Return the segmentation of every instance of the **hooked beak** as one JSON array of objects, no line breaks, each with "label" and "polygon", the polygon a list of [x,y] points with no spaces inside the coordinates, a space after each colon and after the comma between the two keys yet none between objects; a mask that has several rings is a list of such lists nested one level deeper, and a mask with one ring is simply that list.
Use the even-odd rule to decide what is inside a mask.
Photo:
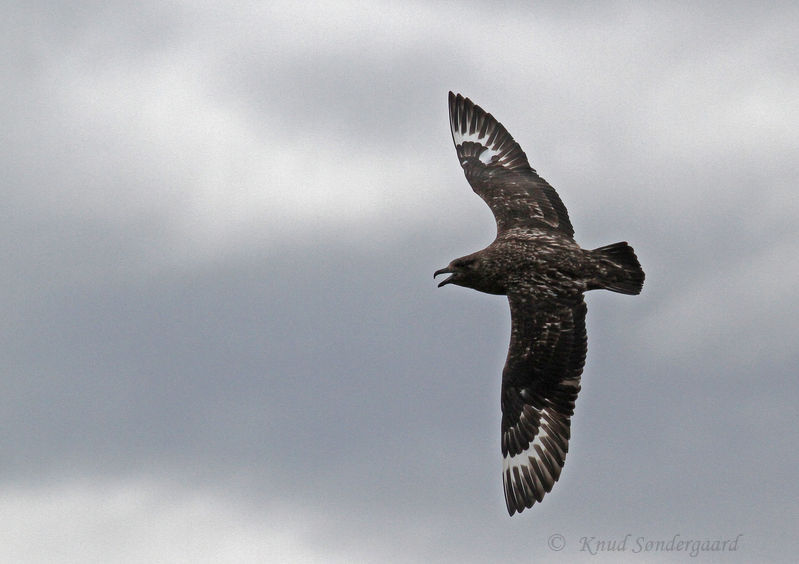
[{"label": "hooked beak", "polygon": [[434,273],[434,279],[441,274],[453,274],[453,275],[448,277],[439,283],[437,287],[441,287],[447,284],[452,282],[454,276],[454,271],[448,267],[443,268],[438,270]]}]

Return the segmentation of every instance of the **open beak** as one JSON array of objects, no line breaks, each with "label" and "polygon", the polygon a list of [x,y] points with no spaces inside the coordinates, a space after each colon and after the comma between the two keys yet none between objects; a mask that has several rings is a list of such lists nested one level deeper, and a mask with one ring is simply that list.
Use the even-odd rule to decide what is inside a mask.
[{"label": "open beak", "polygon": [[441,287],[453,281],[454,276],[454,271],[449,268],[450,267],[446,267],[436,271],[434,274],[434,279],[441,274],[453,274],[453,275],[446,278],[438,284],[438,287]]}]

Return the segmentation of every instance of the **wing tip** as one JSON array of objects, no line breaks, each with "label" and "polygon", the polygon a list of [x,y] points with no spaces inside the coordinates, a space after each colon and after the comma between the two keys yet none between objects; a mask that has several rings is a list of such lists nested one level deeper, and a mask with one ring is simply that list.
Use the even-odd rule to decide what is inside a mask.
[{"label": "wing tip", "polygon": [[506,466],[503,472],[503,487],[507,509],[510,516],[531,508],[537,503],[541,503],[546,494],[550,493],[560,476],[562,465],[558,466],[557,471],[553,473],[551,468],[543,469],[543,463],[539,463],[535,458],[529,456],[529,462],[520,464],[509,464],[507,457],[504,462]]},{"label": "wing tip", "polygon": [[540,503],[560,479],[569,449],[570,417],[577,390],[570,384],[542,400],[543,408],[527,401],[512,425],[505,419],[508,413],[503,402],[503,420],[502,443],[503,462],[502,475],[506,504],[511,515],[532,507],[536,502]]},{"label": "wing tip", "polygon": [[491,114],[460,93],[449,92],[448,97],[451,133],[458,156],[464,166],[463,159],[474,157],[482,161],[482,165],[495,166],[510,170],[527,169],[534,170],[530,166],[525,153],[504,126]]}]

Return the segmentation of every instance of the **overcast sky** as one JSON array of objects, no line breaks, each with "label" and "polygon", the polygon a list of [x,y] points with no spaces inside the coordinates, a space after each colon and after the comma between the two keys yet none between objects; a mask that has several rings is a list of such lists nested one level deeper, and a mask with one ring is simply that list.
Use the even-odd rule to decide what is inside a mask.
[{"label": "overcast sky", "polygon": [[[295,2],[6,2],[0,30],[3,199],[1,223],[0,562],[574,562],[795,561],[799,546],[798,336],[799,144],[799,6],[795,3],[454,3],[329,2],[308,9]],[[470,97],[504,124],[567,205],[579,244],[589,249],[621,240],[632,243],[648,277],[640,297],[594,292],[587,295],[589,350],[564,473],[544,502],[510,519],[505,510],[501,478],[499,386],[510,330],[506,299],[455,287],[435,288],[432,271],[491,242],[496,230],[490,212],[465,181],[451,142],[446,102],[449,89]],[[734,553],[634,552],[639,545],[676,537],[682,540],[738,540]],[[622,540],[630,534],[625,553],[591,555],[587,540]]]}]

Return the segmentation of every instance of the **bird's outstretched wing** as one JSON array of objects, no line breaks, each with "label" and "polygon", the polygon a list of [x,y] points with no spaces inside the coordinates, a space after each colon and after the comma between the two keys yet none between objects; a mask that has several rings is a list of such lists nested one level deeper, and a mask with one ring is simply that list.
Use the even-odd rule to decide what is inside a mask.
[{"label": "bird's outstretched wing", "polygon": [[528,163],[526,155],[503,126],[491,115],[468,99],[449,92],[449,105],[451,130],[459,161],[472,188],[490,207],[495,217],[499,233],[515,227],[540,227],[557,230],[573,238],[573,229],[566,209],[556,192]]},{"label": "bird's outstretched wing", "polygon": [[580,387],[580,379],[587,351],[587,342],[585,326],[586,305],[582,298],[570,304],[532,304],[521,295],[509,295],[512,323],[512,330],[508,356],[504,370],[501,395],[502,423],[503,482],[507,508],[510,515],[530,507],[550,491],[559,477],[565,461],[570,435],[570,419]]}]

